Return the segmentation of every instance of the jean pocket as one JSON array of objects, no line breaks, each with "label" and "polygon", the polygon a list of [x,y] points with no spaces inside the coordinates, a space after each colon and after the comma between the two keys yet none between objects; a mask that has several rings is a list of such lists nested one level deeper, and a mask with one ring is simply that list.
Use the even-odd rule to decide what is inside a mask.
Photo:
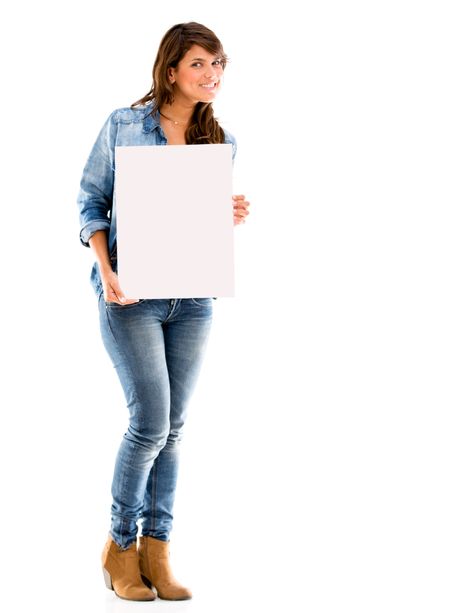
[{"label": "jean pocket", "polygon": [[204,298],[190,298],[191,302],[197,306],[202,307],[208,307],[210,306],[212,302],[212,298],[211,297],[208,297]]},{"label": "jean pocket", "polygon": [[127,304],[120,304],[115,302],[105,301],[105,304],[108,309],[115,310],[115,309],[120,310],[129,310],[140,305],[141,304],[146,300],[144,299],[139,299],[138,301],[133,303]]}]

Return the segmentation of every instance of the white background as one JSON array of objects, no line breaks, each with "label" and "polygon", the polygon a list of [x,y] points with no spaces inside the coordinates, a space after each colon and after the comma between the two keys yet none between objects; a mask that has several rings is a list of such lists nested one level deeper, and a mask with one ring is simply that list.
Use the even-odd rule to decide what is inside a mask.
[{"label": "white background", "polygon": [[[2,277],[1,522],[2,607],[6,610],[89,611],[161,610],[203,612],[276,610],[302,613],[448,611],[450,603],[449,390],[449,159],[450,155],[449,26],[445,2],[384,0],[251,3],[104,1],[51,2],[8,3],[1,14]],[[129,105],[149,90],[153,60],[161,37],[172,24],[191,20],[203,22],[217,33],[231,59],[215,114],[238,139],[234,183],[252,202],[248,223],[236,228],[237,298],[218,300],[206,360],[192,404],[185,440],[172,548],[177,575],[196,592],[192,602],[139,604],[120,601],[102,585],[99,558],[109,525],[109,488],[115,454],[127,421],[121,390],[99,337],[95,298],[88,281],[92,254],[79,245],[76,199],[82,169],[99,129],[113,108]]]}]

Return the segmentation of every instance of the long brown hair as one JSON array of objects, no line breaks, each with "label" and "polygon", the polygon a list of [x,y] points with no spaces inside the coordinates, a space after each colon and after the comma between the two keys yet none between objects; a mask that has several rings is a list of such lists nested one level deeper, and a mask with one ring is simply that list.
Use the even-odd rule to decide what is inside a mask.
[{"label": "long brown hair", "polygon": [[[153,81],[150,91],[140,99],[132,104],[131,107],[147,104],[154,100],[153,116],[165,103],[172,104],[174,99],[173,87],[168,78],[168,67],[176,68],[180,61],[193,45],[197,44],[213,55],[218,56],[224,69],[228,60],[223,50],[221,42],[211,30],[196,22],[176,24],[166,32],[160,44],[152,72]],[[185,132],[186,144],[206,144],[223,143],[225,138],[224,131],[214,117],[212,103],[198,102],[195,107],[190,123]]]}]

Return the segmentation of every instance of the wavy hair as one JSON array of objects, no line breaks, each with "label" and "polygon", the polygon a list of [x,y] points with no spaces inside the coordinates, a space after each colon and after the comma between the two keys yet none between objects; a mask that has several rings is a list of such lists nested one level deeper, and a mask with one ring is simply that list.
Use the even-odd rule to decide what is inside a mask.
[{"label": "wavy hair", "polygon": [[[210,29],[196,22],[189,22],[175,25],[168,30],[161,41],[153,68],[152,77],[153,81],[150,91],[140,99],[132,104],[131,107],[148,104],[154,100],[153,116],[166,103],[170,105],[174,99],[173,87],[168,78],[168,67],[176,68],[178,64],[191,47],[196,44],[221,60],[222,68],[226,66],[228,59],[218,38]],[[185,132],[186,144],[208,144],[223,143],[225,138],[224,132],[214,116],[212,103],[197,102],[190,123]]]}]

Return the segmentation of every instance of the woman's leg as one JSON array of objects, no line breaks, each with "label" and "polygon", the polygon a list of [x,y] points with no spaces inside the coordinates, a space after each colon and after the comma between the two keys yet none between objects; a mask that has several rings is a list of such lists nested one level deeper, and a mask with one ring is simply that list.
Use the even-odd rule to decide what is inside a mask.
[{"label": "woman's leg", "polygon": [[178,470],[179,449],[189,401],[197,381],[206,348],[212,321],[213,306],[211,298],[176,300],[170,316],[163,325],[166,360],[170,385],[170,429],[166,444],[160,451],[152,467],[145,492],[143,513],[142,534],[168,542],[173,518],[172,511],[174,502]]},{"label": "woman's leg", "polygon": [[111,535],[114,541],[125,549],[137,539],[137,522],[143,511],[145,490],[154,460],[165,446],[170,432],[170,385],[163,328],[163,323],[169,315],[172,309],[170,300],[146,300],[135,304],[123,306],[105,302],[101,296],[99,303],[101,330],[104,343],[116,369],[122,385],[130,415],[129,426],[120,446],[116,461],[112,486],[113,497]]}]

